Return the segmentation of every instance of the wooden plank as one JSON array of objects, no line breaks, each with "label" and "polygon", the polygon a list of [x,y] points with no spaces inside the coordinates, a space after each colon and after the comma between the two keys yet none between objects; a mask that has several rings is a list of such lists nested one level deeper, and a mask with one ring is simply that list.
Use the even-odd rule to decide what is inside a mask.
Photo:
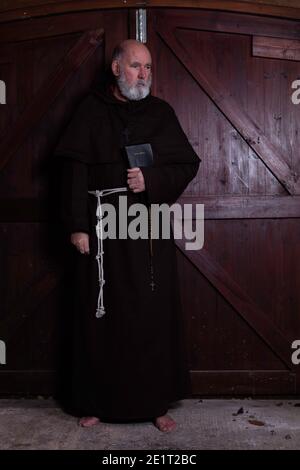
[{"label": "wooden plank", "polygon": [[[240,3],[249,7],[250,5],[254,6],[258,4],[264,5],[280,6],[299,8],[298,0],[249,0],[229,1],[223,0],[219,1],[211,0],[147,0],[143,1],[148,5],[169,6],[183,6],[187,5],[195,7],[200,5],[217,4],[221,3],[224,8],[228,7],[228,4],[235,3],[239,4]],[[14,0],[12,9],[11,0],[2,0],[0,7],[0,11],[4,11],[13,10],[17,8],[27,8],[31,6],[39,6],[44,5],[64,3],[59,0]],[[119,7],[119,5],[124,3],[124,0],[101,0],[101,3],[107,8]],[[139,3],[143,3],[140,1],[127,0],[130,5]],[[72,3],[77,3],[73,1]]]},{"label": "wooden plank", "polygon": [[191,371],[192,389],[193,394],[215,395],[216,396],[221,394],[228,395],[274,395],[274,389],[278,395],[280,394],[285,395],[289,394],[293,395],[299,392],[296,382],[296,374],[285,370],[264,370],[260,371],[244,370],[239,370],[195,371]]},{"label": "wooden plank", "polygon": [[291,345],[294,338],[286,338],[265,312],[262,311],[239,285],[210,254],[207,250],[203,248],[198,251],[186,251],[185,246],[186,240],[177,238],[176,243],[183,253],[193,264],[208,280],[213,286],[238,313],[255,331],[285,365],[289,369],[295,368],[291,362]]},{"label": "wooden plank", "polygon": [[212,31],[236,34],[251,35],[282,38],[293,39],[300,39],[300,21],[283,19],[269,18],[268,19],[258,16],[224,12],[206,11],[196,12],[192,15],[188,10],[182,10],[161,11],[157,10],[157,14],[158,20],[163,24],[172,26],[172,29],[177,27],[192,30]]},{"label": "wooden plank", "polygon": [[300,9],[297,0],[290,4],[285,0],[281,0],[283,5],[267,0],[263,2],[238,0],[138,0],[85,0],[84,2],[79,0],[70,1],[44,0],[15,0],[13,9],[10,2],[6,0],[1,2],[0,11],[0,22],[5,22],[55,14],[96,9],[128,8],[155,7],[195,8],[237,12],[271,16],[283,18],[287,18],[300,19]]},{"label": "wooden plank", "polygon": [[[296,39],[300,39],[300,23],[294,16],[294,21],[287,19],[268,18],[267,22],[264,17],[227,12],[220,13],[211,9],[213,11],[202,11],[192,16],[188,10],[176,10],[165,12],[168,16],[168,21],[172,20],[176,23],[180,20],[181,24],[188,29],[193,29],[241,34],[255,35],[259,36]],[[78,14],[87,11],[87,15],[93,8],[98,10],[93,12],[95,14],[99,13],[99,5],[95,2],[87,1],[75,8],[71,8],[71,2],[68,2],[68,8],[64,10],[61,4],[54,7],[60,9],[54,13],[59,13]],[[32,27],[32,16],[25,15],[22,9],[21,18],[23,19],[22,23],[18,23],[18,27],[24,28],[26,23]],[[42,7],[45,11],[41,10],[38,15],[32,15],[41,17],[53,14],[47,11],[49,5]],[[17,29],[16,24],[6,25],[7,33]],[[161,16],[165,13],[160,10],[156,10]],[[60,16],[55,16],[55,21],[59,21]],[[65,21],[65,27],[68,28],[68,22]],[[101,5],[101,9],[105,10],[105,6]],[[3,20],[0,12],[0,22]],[[130,6],[127,2],[126,9]],[[6,28],[4,31],[1,36],[5,34]],[[300,17],[300,7],[299,9],[299,19]],[[50,23],[51,25],[51,18],[49,18]],[[13,21],[12,17],[9,21]],[[9,34],[13,35],[13,31]],[[30,21],[23,21],[27,19]]]},{"label": "wooden plank", "polygon": [[17,24],[15,23],[9,23],[1,25],[0,34],[0,43],[6,43],[18,41],[24,41],[32,39],[46,38],[61,35],[89,30],[95,30],[103,23],[103,13],[98,11],[96,12],[89,12],[74,13],[70,13],[67,15],[61,15],[53,17],[49,17],[39,18],[34,21],[23,21]]},{"label": "wooden plank", "polygon": [[45,16],[76,12],[81,12],[94,10],[115,9],[123,9],[131,7],[138,7],[140,8],[146,5],[146,2],[142,0],[126,0],[126,3],[122,0],[84,0],[86,1],[76,0],[72,1],[68,0],[64,1],[34,0],[30,1],[28,7],[26,3],[20,4],[18,8],[10,8],[6,10],[0,10],[0,23],[18,20],[22,20]]},{"label": "wooden plank", "polygon": [[262,36],[254,36],[252,42],[252,55],[256,57],[260,57],[282,59],[287,60],[300,61],[300,40],[290,40],[278,38],[270,38]]},{"label": "wooden plank", "polygon": [[[227,89],[205,68],[205,64],[199,58],[196,62],[193,56],[193,51],[187,51],[175,35],[170,25],[165,22],[162,23],[162,17],[160,17],[157,22],[156,28],[158,33],[179,60],[193,76],[200,86],[237,131],[260,158],[278,180],[280,181],[290,194],[300,194],[300,175],[293,171],[285,161],[283,153],[268,140],[264,134],[258,123],[254,122],[238,104]],[[176,27],[181,28],[182,24],[179,20]]]},{"label": "wooden plank", "polygon": [[265,1],[249,0],[149,0],[148,5],[155,7],[176,7],[207,9],[216,10],[265,15],[283,18],[294,18],[292,19],[300,18],[299,11],[300,6],[297,0],[292,0],[293,3],[287,3],[288,0],[281,0],[282,4],[274,1],[270,2],[269,0]]},{"label": "wooden plank", "polygon": [[213,219],[247,219],[268,218],[273,219],[296,218],[300,217],[300,196],[249,196],[245,197],[235,196],[201,196],[197,197],[187,196],[183,196],[177,201],[181,204],[193,204],[193,217],[195,217],[196,204],[204,204],[204,212],[206,220]]},{"label": "wooden plank", "polygon": [[47,111],[52,103],[59,94],[75,71],[92,55],[97,47],[103,42],[104,30],[99,28],[99,30],[87,32],[81,37],[59,65],[54,73],[41,88],[34,98],[33,101],[20,117],[7,136],[4,137],[0,145],[0,171],[4,167],[9,160],[16,152],[35,125]]},{"label": "wooden plank", "polygon": [[[232,219],[257,219],[262,218],[277,219],[300,218],[300,197],[296,196],[293,197],[289,196],[280,197],[276,196],[249,196],[245,197],[241,196],[183,196],[176,201],[182,204],[192,204],[193,219],[195,216],[196,204],[204,204],[205,220]],[[6,222],[11,223],[17,222],[22,223],[41,223],[52,222],[57,219],[57,213],[53,213],[47,200],[24,198],[6,199],[0,198],[0,223]]]}]

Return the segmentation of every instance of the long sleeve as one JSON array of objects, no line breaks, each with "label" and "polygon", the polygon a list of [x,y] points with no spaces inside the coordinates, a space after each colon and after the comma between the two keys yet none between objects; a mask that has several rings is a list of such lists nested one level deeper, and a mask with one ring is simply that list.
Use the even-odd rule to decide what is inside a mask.
[{"label": "long sleeve", "polygon": [[144,178],[149,203],[170,203],[175,202],[182,193],[190,181],[194,178],[197,173],[200,161],[196,161],[196,162],[172,164],[168,164],[158,167],[147,167],[141,168]]},{"label": "long sleeve", "polygon": [[200,163],[200,159],[194,151],[181,127],[173,109],[169,106],[169,111],[166,117],[166,123],[159,136],[155,150],[155,162],[154,166],[141,168],[144,178],[149,203],[171,203],[176,201],[191,180],[196,176]]},{"label": "long sleeve", "polygon": [[68,159],[64,159],[62,163],[61,194],[61,218],[65,228],[68,233],[81,232],[89,233],[88,208],[88,186],[87,167],[84,163],[74,160]]},{"label": "long sleeve", "polygon": [[93,147],[91,141],[90,99],[86,98],[79,104],[66,128],[60,138],[54,154],[61,174],[60,195],[60,217],[67,233],[82,232],[89,233],[88,210],[88,164],[89,160],[93,154]]}]

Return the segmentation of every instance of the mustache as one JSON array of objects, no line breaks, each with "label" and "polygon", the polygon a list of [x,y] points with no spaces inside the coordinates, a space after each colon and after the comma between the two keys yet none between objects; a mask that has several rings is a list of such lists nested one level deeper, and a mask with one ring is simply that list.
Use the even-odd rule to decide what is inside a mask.
[{"label": "mustache", "polygon": [[150,82],[150,79],[146,80],[142,79],[138,79],[136,83],[136,85],[139,85],[148,86]]}]

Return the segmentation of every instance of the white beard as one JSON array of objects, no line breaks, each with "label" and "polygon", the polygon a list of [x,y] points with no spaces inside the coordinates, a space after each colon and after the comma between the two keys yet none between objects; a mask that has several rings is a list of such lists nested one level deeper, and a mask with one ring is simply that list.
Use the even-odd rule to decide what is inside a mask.
[{"label": "white beard", "polygon": [[150,92],[151,85],[152,81],[151,74],[147,81],[142,79],[138,80],[135,85],[129,86],[126,80],[125,75],[122,70],[119,77],[117,77],[117,83],[122,95],[130,100],[140,100],[145,98]]}]

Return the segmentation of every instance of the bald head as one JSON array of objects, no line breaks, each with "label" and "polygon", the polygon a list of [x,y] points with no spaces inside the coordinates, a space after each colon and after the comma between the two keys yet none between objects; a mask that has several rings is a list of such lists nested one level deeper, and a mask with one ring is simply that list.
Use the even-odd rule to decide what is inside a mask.
[{"label": "bald head", "polygon": [[134,100],[144,99],[149,94],[151,85],[151,63],[152,65],[151,55],[147,47],[139,41],[128,39],[119,44],[114,50],[111,67],[114,76],[115,76],[117,85],[121,94],[125,99]]},{"label": "bald head", "polygon": [[149,55],[150,60],[151,62],[151,55],[149,50],[144,44],[139,41],[132,39],[127,39],[118,44],[114,49],[112,56],[112,61],[116,60],[120,60],[125,54],[132,53],[133,51],[137,52],[139,51],[143,51],[144,53]]}]

